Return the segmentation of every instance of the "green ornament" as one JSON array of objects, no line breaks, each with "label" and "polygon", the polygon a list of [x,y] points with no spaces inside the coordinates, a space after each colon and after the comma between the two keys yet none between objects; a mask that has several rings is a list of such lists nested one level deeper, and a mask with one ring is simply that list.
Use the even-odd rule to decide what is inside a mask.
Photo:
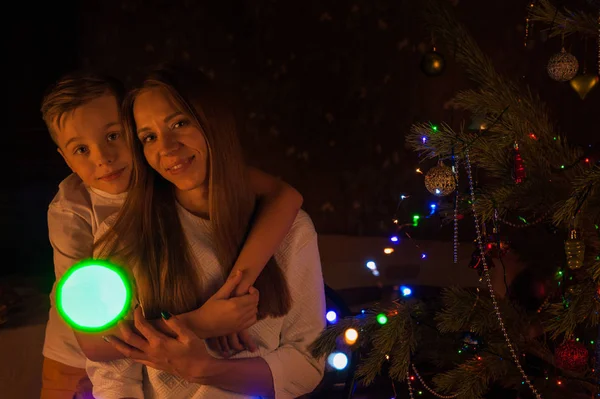
[{"label": "green ornament", "polygon": [[572,230],[570,234],[570,238],[565,242],[565,250],[567,258],[567,264],[570,269],[578,269],[583,266],[585,251],[585,245],[583,241],[577,238],[577,234],[576,230]]}]

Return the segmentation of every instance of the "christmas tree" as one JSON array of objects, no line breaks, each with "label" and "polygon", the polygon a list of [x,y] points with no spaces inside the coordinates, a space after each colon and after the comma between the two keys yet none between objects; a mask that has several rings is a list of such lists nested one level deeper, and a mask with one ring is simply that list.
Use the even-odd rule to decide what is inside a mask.
[{"label": "christmas tree", "polygon": [[[565,134],[557,130],[542,99],[531,90],[498,73],[466,29],[454,16],[452,8],[445,2],[429,1],[426,5],[426,19],[433,36],[445,54],[452,54],[477,87],[460,92],[453,98],[453,106],[469,113],[475,122],[457,129],[447,124],[418,123],[412,126],[406,142],[423,158],[439,162],[424,176],[427,189],[437,195],[453,195],[450,206],[455,224],[459,215],[467,215],[475,227],[475,249],[471,266],[480,272],[482,284],[478,289],[446,288],[440,301],[398,300],[331,325],[313,345],[313,356],[328,356],[335,368],[335,355],[351,355],[357,361],[356,378],[368,385],[386,371],[391,379],[407,382],[410,398],[426,390],[438,397],[469,399],[481,398],[494,383],[511,389],[524,397],[580,398],[600,397],[600,235],[600,168],[593,157],[595,148],[581,148],[570,143]],[[550,36],[580,35],[595,38],[599,35],[600,13],[562,9],[546,0],[528,5],[527,34],[534,23],[547,25]],[[538,277],[552,275],[552,284],[546,284],[545,295],[533,311],[519,300],[518,285],[499,285],[491,277],[492,266],[510,261],[511,256],[531,268],[543,262],[534,275]],[[569,82],[582,100],[598,81],[598,76],[585,71],[579,76],[577,60],[564,50],[549,61],[548,72],[553,79]],[[423,71],[431,76],[442,70],[444,59],[432,51]],[[526,229],[539,236],[537,240],[527,236]],[[422,367],[427,371],[426,376],[418,371]]]}]

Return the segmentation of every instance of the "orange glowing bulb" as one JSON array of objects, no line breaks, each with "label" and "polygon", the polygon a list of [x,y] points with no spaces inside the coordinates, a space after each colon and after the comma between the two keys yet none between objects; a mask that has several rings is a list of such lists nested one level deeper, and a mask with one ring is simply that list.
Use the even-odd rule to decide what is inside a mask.
[{"label": "orange glowing bulb", "polygon": [[358,336],[358,332],[356,329],[352,328],[348,328],[345,332],[344,337],[345,341],[348,345],[352,345],[357,342]]}]

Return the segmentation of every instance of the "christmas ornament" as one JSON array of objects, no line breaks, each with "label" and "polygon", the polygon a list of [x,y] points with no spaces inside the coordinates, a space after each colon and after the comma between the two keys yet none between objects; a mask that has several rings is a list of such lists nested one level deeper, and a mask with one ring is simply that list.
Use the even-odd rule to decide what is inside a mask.
[{"label": "christmas ornament", "polygon": [[445,68],[445,60],[442,54],[438,53],[435,49],[424,54],[421,60],[420,67],[421,71],[427,76],[432,77],[441,75]]},{"label": "christmas ornament", "polygon": [[575,90],[582,100],[584,100],[588,93],[599,83],[600,79],[597,75],[587,74],[583,74],[585,75],[581,75],[574,77],[576,78],[571,79],[570,83],[571,87]]},{"label": "christmas ornament", "polygon": [[479,350],[481,345],[482,345],[482,341],[481,337],[478,336],[472,332],[468,332],[463,335],[463,350],[467,350],[473,352],[475,352]]},{"label": "christmas ornament", "polygon": [[550,77],[554,80],[562,82],[571,80],[576,76],[579,66],[577,59],[571,54],[567,52],[563,46],[560,52],[551,57],[548,63],[547,70]]},{"label": "christmas ornament", "polygon": [[560,345],[555,351],[555,362],[556,366],[562,369],[577,372],[583,371],[586,367],[588,363],[588,351],[583,343],[572,340],[568,340]]},{"label": "christmas ornament", "polygon": [[569,239],[566,240],[565,245],[565,251],[567,258],[567,264],[570,269],[578,269],[583,266],[585,251],[585,246],[583,241],[577,238],[577,234],[576,230],[572,230]]},{"label": "christmas ornament", "polygon": [[485,115],[475,115],[472,119],[470,124],[468,128],[470,130],[477,131],[481,131],[487,129],[488,125],[488,123],[487,119]]},{"label": "christmas ornament", "polygon": [[522,183],[526,177],[526,173],[523,160],[520,153],[518,143],[515,142],[514,147],[514,166],[513,175],[515,183],[518,184]]},{"label": "christmas ornament", "polygon": [[[468,266],[473,269],[477,271],[480,276],[482,275],[483,271],[483,265],[481,253],[479,249],[480,248],[476,248],[472,254],[472,256]],[[495,265],[491,257],[486,253],[485,258],[486,264],[488,268],[493,268]]]},{"label": "christmas ornament", "polygon": [[494,235],[490,235],[486,244],[486,254],[493,259],[496,258],[500,258],[506,254],[509,250],[509,246],[508,242],[498,238]]},{"label": "christmas ornament", "polygon": [[456,181],[455,176],[451,168],[445,165],[440,161],[438,165],[430,169],[425,176],[425,186],[429,192],[438,196],[445,196],[453,192],[456,188]]}]

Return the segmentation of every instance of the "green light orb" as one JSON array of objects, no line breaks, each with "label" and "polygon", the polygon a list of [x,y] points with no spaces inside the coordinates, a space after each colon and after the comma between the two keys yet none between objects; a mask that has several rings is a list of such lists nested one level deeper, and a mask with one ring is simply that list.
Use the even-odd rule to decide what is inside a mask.
[{"label": "green light orb", "polygon": [[106,330],[111,327],[124,317],[128,310],[131,300],[131,288],[125,273],[118,267],[106,261],[92,260],[87,260],[72,266],[59,281],[56,292],[56,302],[58,311],[62,318],[74,329],[82,331],[95,332]]},{"label": "green light orb", "polygon": [[383,325],[387,323],[388,319],[386,315],[382,313],[379,313],[376,318],[378,323],[381,325]]}]

